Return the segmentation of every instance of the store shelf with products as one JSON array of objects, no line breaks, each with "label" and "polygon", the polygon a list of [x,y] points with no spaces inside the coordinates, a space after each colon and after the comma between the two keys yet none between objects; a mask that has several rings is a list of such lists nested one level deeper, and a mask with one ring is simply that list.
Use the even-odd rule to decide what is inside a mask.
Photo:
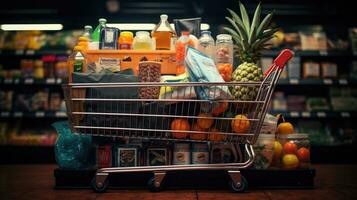
[{"label": "store shelf with products", "polygon": [[[349,50],[294,50],[295,56],[300,57],[353,57],[357,56],[357,54]],[[262,51],[262,56],[267,57],[273,57],[280,51],[276,50],[264,50],[266,51]]]},{"label": "store shelf with products", "polygon": [[66,83],[66,80],[61,78],[0,78],[0,86],[3,85],[61,85]]},{"label": "store shelf with products", "polygon": [[356,118],[357,116],[357,111],[339,111],[341,112],[333,111],[288,111],[271,111],[270,113],[274,114],[274,115],[278,114],[282,114],[284,117],[291,118],[299,118],[297,119],[304,118],[318,118],[322,119],[325,118],[330,119],[330,118],[334,120],[334,119],[339,118]]},{"label": "store shelf with products", "polygon": [[59,50],[53,49],[45,49],[35,50],[29,49],[11,50],[1,50],[0,48],[0,57],[4,56],[20,56],[18,57],[27,56],[32,56],[37,57],[35,56],[52,55],[69,55],[71,51],[67,49],[61,49],[63,50],[57,49]]},{"label": "store shelf with products", "polygon": [[67,118],[67,116],[66,112],[60,111],[41,111],[29,112],[15,111],[13,112],[3,111],[1,112],[0,113],[0,118],[54,118],[63,119]]},{"label": "store shelf with products", "polygon": [[338,86],[357,85],[357,80],[355,79],[345,79],[347,78],[331,79],[327,78],[323,79],[303,79],[292,78],[288,79],[281,79],[278,81],[278,85],[285,86],[297,85],[308,86],[315,85],[320,86],[322,85],[331,86],[329,85]]}]

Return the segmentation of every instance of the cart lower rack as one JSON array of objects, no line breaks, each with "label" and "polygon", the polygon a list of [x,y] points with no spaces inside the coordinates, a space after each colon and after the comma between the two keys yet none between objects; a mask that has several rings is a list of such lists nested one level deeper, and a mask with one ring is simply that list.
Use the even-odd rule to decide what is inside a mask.
[{"label": "cart lower rack", "polygon": [[[136,172],[149,171],[154,173],[154,177],[149,182],[149,186],[152,191],[159,191],[162,187],[162,183],[167,171],[188,170],[227,170],[232,180],[231,187],[234,191],[242,191],[246,189],[247,183],[244,177],[240,175],[240,169],[249,167],[254,159],[254,152],[252,146],[256,141],[264,120],[274,88],[286,63],[294,54],[289,50],[283,50],[266,73],[262,82],[236,82],[216,83],[208,82],[172,83],[140,82],[132,81],[113,83],[72,83],[64,86],[65,101],[72,131],[76,133],[111,137],[174,141],[215,142],[220,142],[238,144],[244,144],[247,159],[239,163],[204,164],[149,166],[102,168],[98,169],[93,181],[93,187],[98,193],[106,190],[109,184],[108,177],[110,173]],[[254,91],[255,99],[243,100],[235,99],[230,92],[234,87],[246,92]],[[206,124],[209,130],[198,130],[193,127],[195,123]],[[222,110],[232,112],[233,116],[222,115]],[[204,93],[206,98],[197,98],[197,92]],[[184,119],[187,123],[183,123],[179,119]],[[178,123],[172,123],[178,119]]]}]

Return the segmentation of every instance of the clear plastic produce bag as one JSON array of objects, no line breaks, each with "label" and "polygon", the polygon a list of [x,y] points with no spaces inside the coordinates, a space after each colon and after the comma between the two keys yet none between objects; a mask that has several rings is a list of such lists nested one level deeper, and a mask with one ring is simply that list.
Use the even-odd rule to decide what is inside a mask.
[{"label": "clear plastic produce bag", "polygon": [[92,146],[92,137],[90,136],[73,134],[70,129],[68,121],[59,121],[61,122],[56,122],[52,124],[58,133],[58,137],[55,144],[55,156],[57,163],[60,168],[69,169],[84,169],[91,168],[94,164],[94,154]]}]

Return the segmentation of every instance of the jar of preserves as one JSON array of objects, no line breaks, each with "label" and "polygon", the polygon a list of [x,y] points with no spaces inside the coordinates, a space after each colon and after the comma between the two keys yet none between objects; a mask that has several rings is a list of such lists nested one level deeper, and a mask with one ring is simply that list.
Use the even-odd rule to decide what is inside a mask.
[{"label": "jar of preserves", "polygon": [[217,64],[220,63],[230,63],[232,66],[233,62],[233,43],[232,36],[228,34],[221,34],[217,35],[216,45],[215,60]]},{"label": "jar of preserves", "polygon": [[128,50],[132,49],[133,37],[133,33],[129,31],[124,31],[120,33],[120,36],[118,42],[119,46],[118,44],[119,49],[124,49]]},{"label": "jar of preserves", "polygon": [[298,134],[279,134],[277,143],[278,142],[275,146],[274,153],[275,151],[275,156],[280,155],[278,166],[287,169],[306,168],[310,168],[310,146],[308,134],[296,133]]},{"label": "jar of preserves", "polygon": [[146,31],[139,31],[135,33],[137,34],[136,35],[133,42],[133,50],[154,50],[154,46],[153,41],[150,37],[150,33]]}]

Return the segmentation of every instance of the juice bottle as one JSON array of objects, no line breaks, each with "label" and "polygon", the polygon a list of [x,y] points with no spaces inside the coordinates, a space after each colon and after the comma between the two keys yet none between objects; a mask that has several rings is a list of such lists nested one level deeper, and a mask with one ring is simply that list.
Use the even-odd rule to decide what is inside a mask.
[{"label": "juice bottle", "polygon": [[176,75],[180,75],[186,72],[184,64],[184,62],[186,50],[187,45],[194,46],[194,44],[192,40],[190,39],[189,35],[190,35],[188,31],[184,31],[181,33],[181,37],[177,40],[175,47],[176,51]]},{"label": "juice bottle", "polygon": [[92,36],[93,29],[92,26],[88,25],[87,25],[85,26],[84,27],[84,32],[82,36],[88,38],[88,40],[91,40]]},{"label": "juice bottle", "polygon": [[132,49],[133,37],[133,33],[129,31],[124,31],[120,33],[120,36],[118,42],[119,49],[125,49],[129,50]]},{"label": "juice bottle", "polygon": [[159,50],[170,50],[174,45],[174,43],[177,37],[175,32],[171,27],[168,21],[168,16],[164,14],[160,16],[160,21],[153,30],[152,33],[152,38],[156,40],[156,49]]},{"label": "juice bottle", "polygon": [[83,50],[87,50],[89,45],[89,39],[87,37],[83,36],[82,35],[79,39],[79,41],[77,45],[80,46],[84,47],[83,48]]},{"label": "juice bottle", "polygon": [[69,82],[72,82],[72,73],[75,72],[82,72],[86,71],[86,58],[82,51],[83,51],[83,47],[81,46],[75,46],[73,51],[71,55],[68,57],[67,61],[68,71],[70,75],[69,80]]},{"label": "juice bottle", "polygon": [[94,30],[92,34],[92,38],[90,39],[92,39],[90,47],[90,49],[99,49],[100,37],[101,31],[105,26],[106,28],[106,24],[107,20],[103,18],[100,18],[99,21],[99,23],[95,30]]},{"label": "juice bottle", "polygon": [[140,31],[136,32],[136,35],[133,42],[133,49],[136,50],[153,50],[154,46],[152,39],[150,37],[150,33],[146,31]]}]

